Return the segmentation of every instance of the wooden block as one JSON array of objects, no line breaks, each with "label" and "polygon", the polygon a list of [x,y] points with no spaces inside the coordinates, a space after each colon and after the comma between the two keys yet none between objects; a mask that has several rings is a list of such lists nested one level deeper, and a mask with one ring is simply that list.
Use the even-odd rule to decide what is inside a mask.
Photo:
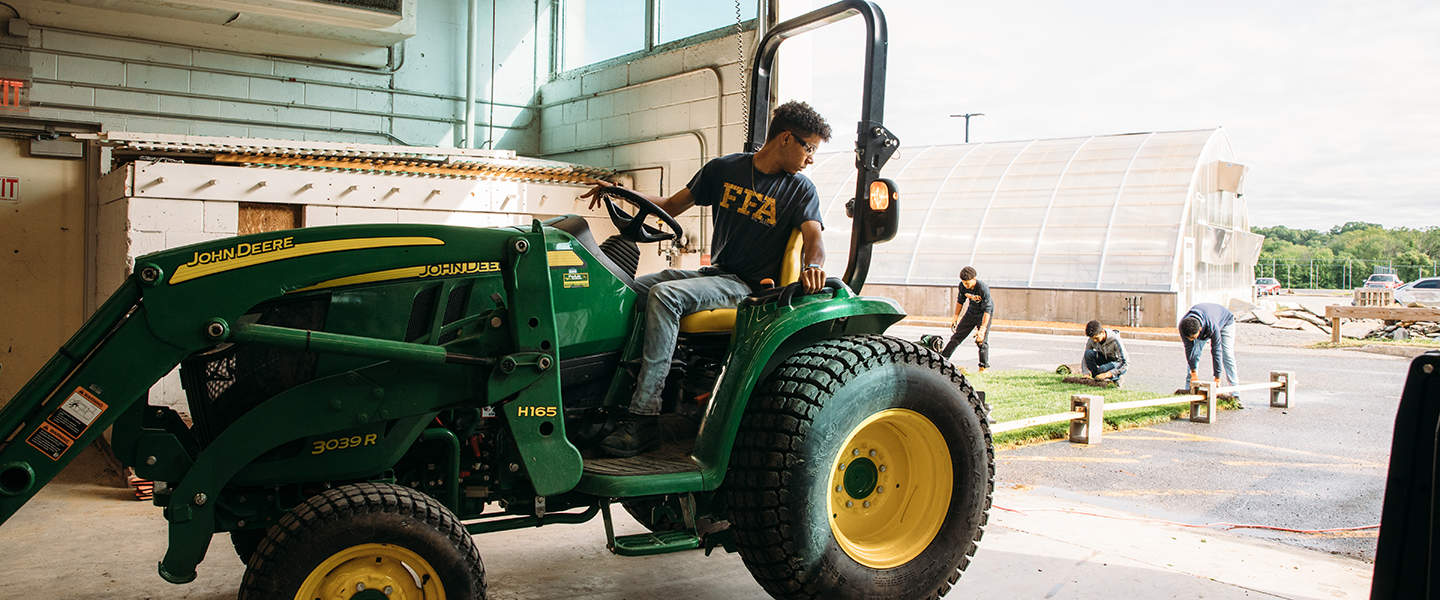
[{"label": "wooden block", "polygon": [[[1211,382],[1205,382],[1200,384],[1204,392],[1204,400],[1191,401],[1190,406],[1190,420],[1193,422],[1206,423],[1213,423],[1215,419],[1218,408],[1218,388]],[[1199,416],[1199,410],[1203,406],[1205,410],[1205,415]]]},{"label": "wooden block", "polygon": [[1095,395],[1071,395],[1071,411],[1084,413],[1084,417],[1070,421],[1070,442],[1090,445],[1100,443],[1104,427],[1104,397]]},{"label": "wooden block", "polygon": [[[1269,373],[1271,383],[1278,382],[1284,384],[1279,387],[1270,388],[1270,406],[1280,408],[1289,408],[1295,388],[1295,373],[1292,371],[1273,371]],[[1283,402],[1279,399],[1281,395],[1285,396]]]}]

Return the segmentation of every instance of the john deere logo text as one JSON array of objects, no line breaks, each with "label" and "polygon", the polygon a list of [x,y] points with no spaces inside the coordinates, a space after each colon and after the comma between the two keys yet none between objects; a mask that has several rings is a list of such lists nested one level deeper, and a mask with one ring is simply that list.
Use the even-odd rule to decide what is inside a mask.
[{"label": "john deere logo text", "polygon": [[498,272],[500,267],[498,262],[466,262],[462,263],[453,263],[426,265],[420,278],[461,275],[477,273],[485,273]]},{"label": "john deere logo text", "polygon": [[519,406],[517,409],[517,416],[522,417],[553,417],[557,416],[557,408],[552,406],[546,407],[541,407]]},{"label": "john deere logo text", "polygon": [[293,236],[254,243],[239,243],[235,247],[195,253],[191,261],[184,266],[189,267],[231,260],[253,255],[258,255],[283,250],[294,246]]}]

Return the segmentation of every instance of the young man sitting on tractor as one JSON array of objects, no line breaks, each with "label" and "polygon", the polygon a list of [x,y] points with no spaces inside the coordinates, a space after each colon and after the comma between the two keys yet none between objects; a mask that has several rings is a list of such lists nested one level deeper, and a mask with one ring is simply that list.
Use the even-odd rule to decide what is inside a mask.
[{"label": "young man sitting on tractor", "polygon": [[[779,280],[780,262],[793,229],[801,230],[804,268],[799,279],[807,293],[817,292],[825,285],[821,214],[816,187],[800,171],[812,163],[819,142],[829,140],[831,130],[824,118],[805,102],[793,101],[779,106],[773,113],[765,144],[755,153],[737,153],[713,159],[701,168],[686,186],[668,198],[646,196],[673,218],[696,205],[713,207],[712,266],[698,271],[671,269],[636,277],[636,287],[645,312],[643,361],[628,412],[600,445],[611,456],[628,457],[645,452],[659,445],[661,395],[677,340],[680,317],[697,311],[732,307],[764,284]],[[581,197],[592,197],[592,210],[609,185],[598,185]]]}]

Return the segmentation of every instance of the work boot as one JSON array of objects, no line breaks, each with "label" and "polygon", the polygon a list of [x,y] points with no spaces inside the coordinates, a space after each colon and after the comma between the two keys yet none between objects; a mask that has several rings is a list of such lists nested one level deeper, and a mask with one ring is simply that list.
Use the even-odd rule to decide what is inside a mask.
[{"label": "work boot", "polygon": [[629,414],[617,423],[617,428],[604,438],[600,444],[601,450],[611,457],[629,458],[651,450],[658,446],[661,440],[658,416]]},{"label": "work boot", "polygon": [[987,371],[988,367],[980,366],[982,367],[978,367],[977,372],[979,373],[983,373]]}]

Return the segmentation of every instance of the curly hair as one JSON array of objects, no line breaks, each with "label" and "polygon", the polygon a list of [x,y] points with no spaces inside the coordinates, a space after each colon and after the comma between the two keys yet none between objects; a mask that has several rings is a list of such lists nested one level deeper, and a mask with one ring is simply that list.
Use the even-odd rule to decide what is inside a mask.
[{"label": "curly hair", "polygon": [[1197,318],[1193,316],[1188,316],[1181,320],[1178,326],[1178,330],[1182,337],[1189,339],[1190,337],[1198,335],[1202,327],[1201,321]]},{"label": "curly hair", "polygon": [[959,276],[962,281],[974,279],[977,277],[977,270],[972,266],[965,266],[960,272]]},{"label": "curly hair", "polygon": [[831,138],[831,128],[827,121],[807,103],[800,101],[790,101],[781,105],[773,111],[768,130],[767,141],[773,139],[782,133],[789,132],[798,137],[804,138],[813,135],[819,135],[822,140],[827,141]]}]

